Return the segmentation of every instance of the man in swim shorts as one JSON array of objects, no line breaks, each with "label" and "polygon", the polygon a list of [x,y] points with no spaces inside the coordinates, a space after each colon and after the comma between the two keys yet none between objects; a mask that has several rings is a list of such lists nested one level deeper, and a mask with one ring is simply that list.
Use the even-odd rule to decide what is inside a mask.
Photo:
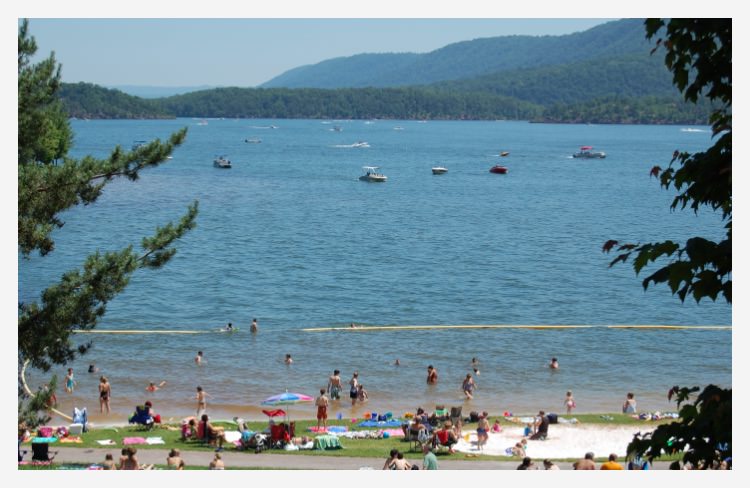
[{"label": "man in swim shorts", "polygon": [[427,384],[432,385],[438,384],[437,383],[438,377],[437,370],[432,366],[434,365],[429,365],[427,369]]},{"label": "man in swim shorts", "polygon": [[317,407],[317,423],[318,431],[322,430],[321,429],[321,422],[322,424],[322,428],[326,430],[327,424],[327,409],[329,404],[329,400],[326,394],[326,390],[322,388],[320,390],[320,396],[316,399],[315,404]]},{"label": "man in swim shorts", "polygon": [[327,390],[330,395],[330,400],[340,400],[340,392],[342,388],[340,374],[340,372],[337,368],[330,377],[327,386]]}]

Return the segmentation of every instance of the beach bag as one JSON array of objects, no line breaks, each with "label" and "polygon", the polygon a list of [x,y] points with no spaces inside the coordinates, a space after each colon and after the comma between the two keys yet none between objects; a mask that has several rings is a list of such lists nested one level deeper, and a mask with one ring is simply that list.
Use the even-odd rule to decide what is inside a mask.
[{"label": "beach bag", "polygon": [[38,434],[37,432],[38,437],[43,437],[45,438],[52,437],[53,432],[53,428],[51,427],[46,426],[42,427],[39,427],[38,430]]},{"label": "beach bag", "polygon": [[558,415],[553,413],[551,413],[547,415],[547,419],[548,418],[550,424],[557,424],[558,422]]},{"label": "beach bag", "polygon": [[479,413],[475,411],[471,411],[469,415],[469,422],[478,422],[479,420]]}]

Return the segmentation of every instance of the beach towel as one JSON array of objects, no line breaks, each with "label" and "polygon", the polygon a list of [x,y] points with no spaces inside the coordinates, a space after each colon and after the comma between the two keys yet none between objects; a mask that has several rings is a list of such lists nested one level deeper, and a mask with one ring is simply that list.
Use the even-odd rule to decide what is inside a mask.
[{"label": "beach towel", "polygon": [[125,437],[123,440],[123,444],[126,445],[142,444],[146,444],[146,439],[142,437]]},{"label": "beach towel", "polygon": [[403,423],[397,419],[393,419],[388,421],[373,421],[371,420],[360,422],[357,427],[376,427],[380,428],[389,427],[400,427]]},{"label": "beach towel", "polygon": [[63,443],[83,443],[83,441],[80,436],[68,436],[66,437],[60,438],[60,442]]},{"label": "beach towel", "polygon": [[340,443],[338,437],[330,435],[322,435],[316,437],[314,441],[314,449],[320,450],[333,449],[340,449],[343,447]]},{"label": "beach towel", "polygon": [[224,439],[228,442],[234,443],[241,440],[243,435],[241,432],[237,431],[232,431],[228,432],[225,432],[224,437]]},{"label": "beach towel", "polygon": [[34,443],[53,443],[58,441],[59,440],[55,437],[34,437],[31,442]]},{"label": "beach towel", "polygon": [[97,440],[96,442],[101,445],[116,445],[116,443],[110,439],[105,439],[103,440]]},{"label": "beach towel", "polygon": [[152,445],[159,444],[165,444],[165,441],[160,437],[147,437],[149,438],[145,439],[146,444]]},{"label": "beach towel", "polygon": [[310,426],[307,430],[311,432],[322,433],[326,432],[333,433],[339,433],[348,431],[348,426],[330,426],[326,428],[323,427],[319,428],[316,426]]}]

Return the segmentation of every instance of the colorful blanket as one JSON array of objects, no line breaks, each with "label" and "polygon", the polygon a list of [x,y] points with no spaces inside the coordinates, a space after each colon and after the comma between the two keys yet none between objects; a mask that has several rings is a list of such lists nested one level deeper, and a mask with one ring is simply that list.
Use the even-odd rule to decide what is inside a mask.
[{"label": "colorful blanket", "polygon": [[65,436],[67,437],[63,437],[58,440],[62,443],[83,443],[83,441],[80,436]]},{"label": "colorful blanket", "polygon": [[364,421],[358,424],[359,427],[376,427],[380,428],[389,427],[400,427],[403,423],[399,420],[394,419],[387,421],[371,421],[373,420]]},{"label": "colorful blanket", "polygon": [[126,445],[142,444],[146,444],[146,439],[142,437],[125,437],[123,440],[123,444]]}]

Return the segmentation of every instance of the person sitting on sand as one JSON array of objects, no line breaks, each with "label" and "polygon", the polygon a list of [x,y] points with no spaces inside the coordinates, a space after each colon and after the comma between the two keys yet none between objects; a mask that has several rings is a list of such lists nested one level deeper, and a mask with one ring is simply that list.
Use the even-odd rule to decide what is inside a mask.
[{"label": "person sitting on sand", "polygon": [[636,413],[636,401],[632,392],[629,392],[624,403],[622,407],[622,412],[628,414],[632,414]]},{"label": "person sitting on sand", "polygon": [[559,369],[559,365],[558,361],[556,357],[553,357],[550,362],[549,364],[549,368],[552,369]]},{"label": "person sitting on sand", "polygon": [[566,408],[567,415],[568,413],[569,415],[576,406],[576,404],[571,390],[566,391],[566,397],[564,401],[564,405]]},{"label": "person sitting on sand", "polygon": [[535,433],[529,437],[529,440],[546,440],[548,432],[549,424],[549,418],[545,414],[545,412],[540,410],[537,419],[535,423]]},{"label": "person sitting on sand", "polygon": [[150,382],[148,386],[146,387],[146,391],[150,392],[154,392],[158,390],[164,386],[167,382],[165,381],[161,381],[158,386],[153,382]]},{"label": "person sitting on sand", "polygon": [[184,441],[198,437],[197,436],[196,420],[195,417],[188,417],[190,418],[183,419],[181,429],[181,439]]},{"label": "person sitting on sand", "polygon": [[502,432],[502,427],[500,423],[499,419],[496,419],[491,429],[491,432],[494,433],[498,433]]},{"label": "person sitting on sand", "polygon": [[171,449],[167,458],[167,467],[170,469],[180,470],[184,470],[185,466],[184,460],[181,457],[179,449],[175,448]]},{"label": "person sitting on sand", "polygon": [[154,423],[161,423],[161,417],[160,415],[155,413],[153,409],[153,405],[151,401],[146,401],[144,404],[144,408],[146,413],[153,419]]},{"label": "person sitting on sand", "polygon": [[514,457],[520,457],[522,458],[526,456],[526,454],[524,446],[521,442],[519,442],[515,444],[515,445],[511,450],[511,455]]}]

